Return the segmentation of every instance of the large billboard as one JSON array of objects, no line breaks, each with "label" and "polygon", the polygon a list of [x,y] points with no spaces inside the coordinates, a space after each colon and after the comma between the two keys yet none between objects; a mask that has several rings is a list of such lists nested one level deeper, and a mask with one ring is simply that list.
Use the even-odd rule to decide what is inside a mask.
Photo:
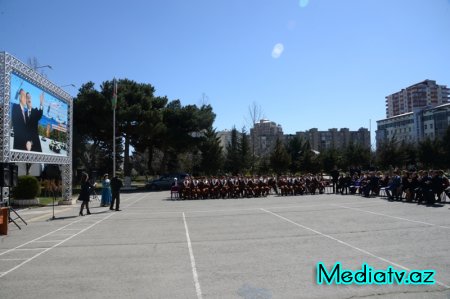
[{"label": "large billboard", "polygon": [[60,166],[63,184],[62,192],[65,202],[69,203],[72,196],[72,136],[73,102],[72,97],[58,86],[10,54],[0,51],[0,163],[26,163],[55,164]]},{"label": "large billboard", "polygon": [[73,100],[70,95],[48,79],[8,53],[0,51],[0,162],[42,163],[49,164],[70,165],[72,160],[72,131]]},{"label": "large billboard", "polygon": [[45,91],[16,73],[12,72],[10,76],[10,151],[16,151],[29,152],[56,155],[67,156],[68,136],[68,104],[62,100]]}]

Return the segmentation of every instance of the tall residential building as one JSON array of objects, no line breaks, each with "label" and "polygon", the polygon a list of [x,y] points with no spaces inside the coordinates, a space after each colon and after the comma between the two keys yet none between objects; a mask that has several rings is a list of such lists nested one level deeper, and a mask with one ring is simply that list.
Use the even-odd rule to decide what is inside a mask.
[{"label": "tall residential building", "polygon": [[332,148],[337,149],[341,149],[346,147],[352,142],[363,147],[367,148],[371,148],[370,133],[367,128],[361,128],[356,131],[351,131],[347,128],[342,128],[339,130],[335,128],[330,129],[327,131],[319,131],[316,127],[311,129],[303,132],[296,132],[296,136],[297,136],[305,140],[309,141],[312,149],[320,152]]},{"label": "tall residential building", "polygon": [[390,118],[399,115],[414,111],[414,109],[435,106],[450,102],[450,89],[445,85],[437,85],[435,81],[426,79],[428,80],[423,81],[408,87],[386,97],[386,118]]},{"label": "tall residential building", "polygon": [[428,139],[442,139],[447,129],[450,125],[450,103],[446,103],[435,107],[416,108],[413,112],[406,113],[389,118],[377,121],[376,139],[377,147],[382,146],[383,142],[390,140],[394,140],[398,142],[415,143]]},{"label": "tall residential building", "polygon": [[277,139],[283,140],[283,134],[282,127],[274,122],[265,119],[261,119],[260,121],[254,124],[253,128],[250,129],[250,141],[254,147],[256,156],[264,156],[270,154],[274,146]]},{"label": "tall residential building", "polygon": [[[221,131],[218,131],[217,134],[220,140],[220,146],[222,147],[223,153],[226,153],[227,151],[228,146],[231,142],[231,138],[232,132],[231,130],[225,130]],[[242,133],[238,131],[237,132],[238,139],[240,139],[242,137]]]},{"label": "tall residential building", "polygon": [[221,146],[224,153],[226,152],[228,144],[231,143],[231,131],[227,130],[222,130],[224,131],[218,131],[217,134],[218,138],[219,136],[220,142],[220,146]]}]

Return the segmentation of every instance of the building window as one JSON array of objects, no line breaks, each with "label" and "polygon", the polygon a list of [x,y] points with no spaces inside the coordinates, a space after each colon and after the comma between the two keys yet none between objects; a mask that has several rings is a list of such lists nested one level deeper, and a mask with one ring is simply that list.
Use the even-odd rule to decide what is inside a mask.
[{"label": "building window", "polygon": [[430,124],[430,129],[433,129],[433,124]]}]

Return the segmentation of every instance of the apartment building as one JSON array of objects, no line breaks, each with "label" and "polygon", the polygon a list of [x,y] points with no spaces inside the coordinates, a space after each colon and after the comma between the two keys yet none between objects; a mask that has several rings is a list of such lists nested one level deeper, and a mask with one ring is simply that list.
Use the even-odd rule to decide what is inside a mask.
[{"label": "apartment building", "polygon": [[250,142],[254,144],[255,156],[264,156],[270,154],[275,145],[277,139],[283,140],[283,131],[281,125],[266,119],[261,119],[260,121],[254,124],[253,128],[250,129]]},{"label": "apartment building", "polygon": [[394,140],[398,142],[417,143],[427,139],[442,139],[446,131],[450,124],[450,103],[446,103],[438,106],[430,107],[415,108],[413,111],[385,119],[377,121],[376,139],[377,147],[389,140]]},{"label": "apartment building", "polygon": [[296,136],[308,141],[310,144],[312,149],[320,152],[329,149],[342,149],[346,147],[352,143],[367,148],[371,148],[370,135],[370,131],[366,128],[361,128],[356,131],[351,131],[347,128],[343,128],[339,129],[333,128],[326,131],[319,131],[316,127],[311,129],[303,132],[296,132]]},{"label": "apartment building", "polygon": [[450,89],[445,85],[438,85],[434,80],[426,80],[412,85],[386,97],[386,118],[390,118],[396,116],[411,112],[418,108],[438,106],[439,105],[447,103],[450,101]]}]

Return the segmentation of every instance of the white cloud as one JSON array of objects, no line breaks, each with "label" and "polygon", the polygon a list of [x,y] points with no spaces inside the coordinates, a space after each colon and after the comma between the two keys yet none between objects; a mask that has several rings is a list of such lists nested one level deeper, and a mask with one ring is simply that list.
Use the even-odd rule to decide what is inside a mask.
[{"label": "white cloud", "polygon": [[299,0],[299,6],[303,8],[307,6],[309,2],[309,0]]},{"label": "white cloud", "polygon": [[272,57],[276,59],[280,57],[284,50],[284,45],[281,43],[277,43],[274,47],[272,51]]}]

